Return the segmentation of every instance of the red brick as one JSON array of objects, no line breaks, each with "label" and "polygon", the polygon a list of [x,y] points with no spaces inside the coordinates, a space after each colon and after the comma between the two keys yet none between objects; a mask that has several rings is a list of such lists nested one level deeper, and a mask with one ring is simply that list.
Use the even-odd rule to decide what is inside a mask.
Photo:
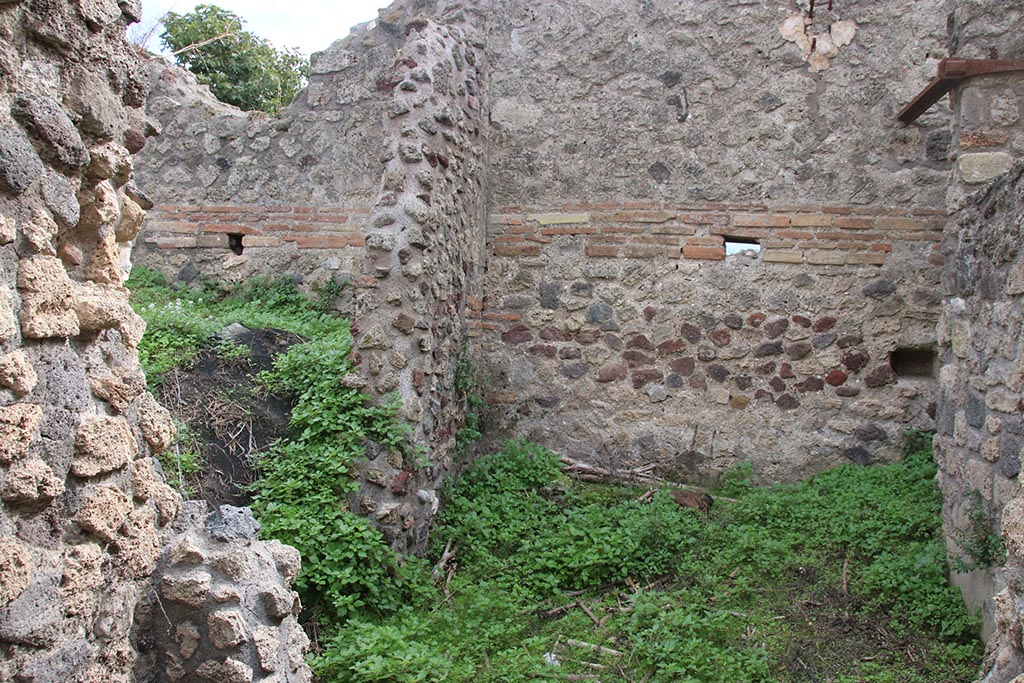
[{"label": "red brick", "polygon": [[202,205],[199,210],[205,213],[237,213],[248,210],[248,207],[241,207],[234,205]]},{"label": "red brick", "polygon": [[695,234],[697,228],[687,225],[663,224],[651,226],[650,233],[653,234],[689,236]]},{"label": "red brick", "polygon": [[713,236],[709,237],[690,237],[685,243],[692,246],[723,246],[725,240],[720,236]]},{"label": "red brick", "polygon": [[353,247],[361,247],[365,246],[365,238],[361,235],[351,235],[348,239],[348,246]]},{"label": "red brick", "polygon": [[922,220],[912,218],[900,217],[887,217],[878,218],[875,225],[880,229],[898,231],[918,231],[927,229],[927,223]]},{"label": "red brick", "polygon": [[349,246],[349,237],[319,236],[296,237],[283,237],[285,242],[293,242],[297,245],[299,249],[326,249],[343,248]]},{"label": "red brick", "polygon": [[580,224],[576,226],[567,226],[547,227],[540,230],[540,235],[569,235],[582,234],[589,235],[598,233],[598,229],[587,224]]},{"label": "red brick", "polygon": [[885,262],[885,253],[863,252],[854,252],[852,253],[847,253],[845,257],[846,263],[850,264],[883,265]]},{"label": "red brick", "polygon": [[800,239],[809,240],[814,239],[814,234],[806,231],[788,230],[778,230],[771,233],[775,236],[787,239]]},{"label": "red brick", "polygon": [[861,241],[880,241],[883,237],[877,233],[839,232],[823,232],[819,231],[817,234],[817,239],[823,241],[827,241],[831,240],[838,241],[854,240]]},{"label": "red brick", "polygon": [[318,222],[334,224],[346,224],[348,221],[348,216],[339,214],[317,214],[315,218]]},{"label": "red brick", "polygon": [[592,244],[587,244],[585,247],[585,255],[588,257],[617,257],[619,254],[619,247],[614,245]]},{"label": "red brick", "polygon": [[196,246],[200,248],[216,248],[225,249],[229,248],[229,237],[225,234],[207,234],[205,235],[201,235],[196,238]]},{"label": "red brick", "polygon": [[199,228],[199,224],[187,222],[175,222],[153,221],[147,224],[147,232],[162,232],[182,234],[194,234]]},{"label": "red brick", "polygon": [[196,237],[165,237],[153,236],[155,237],[146,238],[146,242],[154,245],[158,248],[164,249],[171,248],[194,248],[196,245]]},{"label": "red brick", "polygon": [[853,229],[870,229],[874,227],[874,219],[858,217],[842,216],[834,218],[833,226],[838,228]]},{"label": "red brick", "polygon": [[785,227],[790,225],[790,221],[789,217],[785,215],[769,214],[733,214],[731,218],[732,225],[744,227]]},{"label": "red brick", "polygon": [[249,226],[240,224],[231,224],[210,223],[202,225],[201,231],[207,233],[220,233],[253,234],[259,234],[259,231]]},{"label": "red brick", "polygon": [[634,244],[629,244],[624,247],[624,255],[628,258],[654,258],[660,256],[668,256],[669,253],[665,246]]},{"label": "red brick", "polygon": [[707,260],[724,260],[725,256],[725,251],[724,247],[715,247],[693,246],[688,245],[683,247],[683,254],[685,258]]},{"label": "red brick", "polygon": [[243,246],[246,248],[252,247],[256,248],[269,247],[280,247],[283,243],[282,238],[274,236],[264,236],[254,235],[252,236],[246,236],[243,241]]},{"label": "red brick", "polygon": [[709,228],[710,235],[716,235],[751,238],[760,238],[767,237],[775,233],[771,228],[738,227],[734,226],[713,226]]},{"label": "red brick", "polygon": [[541,254],[541,248],[539,245],[529,244],[518,244],[514,245],[495,245],[492,253],[496,256],[507,256],[511,257],[518,256],[536,256]]},{"label": "red brick", "polygon": [[601,228],[601,234],[642,234],[648,231],[647,229],[642,227],[626,226],[605,226]]}]

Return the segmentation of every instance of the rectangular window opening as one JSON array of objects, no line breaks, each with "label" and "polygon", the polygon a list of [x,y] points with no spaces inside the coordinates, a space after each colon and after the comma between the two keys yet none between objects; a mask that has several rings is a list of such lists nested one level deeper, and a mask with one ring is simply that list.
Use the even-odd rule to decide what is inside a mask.
[{"label": "rectangular window opening", "polygon": [[890,365],[897,377],[935,378],[937,374],[937,354],[935,346],[924,346],[922,347],[901,347],[893,351],[890,356]]},{"label": "rectangular window opening", "polygon": [[749,252],[749,255],[756,256],[760,254],[762,247],[757,238],[744,237],[724,236],[725,255],[728,256],[745,252]]}]

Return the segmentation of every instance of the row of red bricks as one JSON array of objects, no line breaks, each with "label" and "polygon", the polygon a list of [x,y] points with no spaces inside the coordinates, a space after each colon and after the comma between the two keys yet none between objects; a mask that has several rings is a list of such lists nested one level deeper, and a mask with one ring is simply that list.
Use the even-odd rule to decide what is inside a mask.
[{"label": "row of red bricks", "polygon": [[[824,264],[882,264],[893,242],[932,242],[936,259],[945,219],[941,211],[881,208],[819,207],[781,210],[778,206],[770,212],[754,213],[749,205],[735,212],[714,208],[677,210],[651,207],[610,210],[593,206],[567,207],[541,213],[525,211],[493,214],[489,222],[492,254],[496,256],[525,257],[541,255],[544,246],[561,236],[581,236],[585,238],[585,255],[591,257],[630,258],[653,258],[660,257],[720,260],[725,258],[725,240],[755,240],[764,248],[763,259],[770,262]],[[832,250],[855,252],[842,254]]]},{"label": "row of red bricks", "polygon": [[299,249],[317,249],[360,248],[364,246],[364,225],[370,209],[359,207],[264,206],[215,205],[190,206],[176,205],[159,205],[149,212],[144,233],[146,241],[159,248],[202,248],[225,249],[229,247],[228,235],[241,235],[243,247],[277,248],[293,242]]}]

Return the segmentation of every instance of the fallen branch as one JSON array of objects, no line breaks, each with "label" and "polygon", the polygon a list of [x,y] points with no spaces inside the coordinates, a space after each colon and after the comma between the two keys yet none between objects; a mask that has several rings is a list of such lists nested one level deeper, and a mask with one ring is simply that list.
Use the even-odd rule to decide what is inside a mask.
[{"label": "fallen branch", "polygon": [[594,614],[583,602],[578,600],[576,604],[594,623],[595,625],[599,627],[603,626],[603,622],[599,620]]},{"label": "fallen branch", "polygon": [[621,652],[613,649],[582,641],[573,639],[566,639],[566,644],[576,647],[586,649],[616,657],[622,657],[625,655]]},{"label": "fallen branch", "polygon": [[[650,473],[657,465],[649,464],[629,469],[612,469],[590,464],[562,455],[559,460],[563,465],[562,472],[574,476],[583,481],[598,483],[618,480],[633,483],[640,482],[649,484],[653,482],[668,487],[693,491],[700,493],[707,493],[703,488],[668,480]],[[710,496],[715,500],[721,500],[735,503],[740,501],[735,499],[718,496]]]},{"label": "fallen branch", "polygon": [[431,578],[435,584],[439,582],[446,572],[446,567],[449,561],[453,558],[458,549],[453,549],[453,540],[449,539],[441,557],[432,569]]}]

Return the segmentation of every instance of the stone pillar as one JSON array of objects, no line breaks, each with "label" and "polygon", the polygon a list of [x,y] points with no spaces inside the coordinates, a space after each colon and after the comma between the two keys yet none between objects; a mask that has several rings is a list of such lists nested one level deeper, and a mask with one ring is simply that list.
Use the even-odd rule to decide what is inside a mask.
[{"label": "stone pillar", "polygon": [[[957,207],[964,196],[979,189],[1009,170],[1013,161],[1024,156],[1024,72],[1009,72],[969,78],[958,83],[950,93],[950,102],[953,113],[951,155],[955,160],[953,181],[948,195],[948,205]],[[958,3],[951,17],[951,57],[966,59],[1024,59],[1024,13],[1019,7],[1015,8],[990,0],[972,0]]]},{"label": "stone pillar", "polygon": [[[935,452],[944,499],[943,526],[953,566],[952,582],[961,588],[967,606],[981,611],[988,648],[981,682],[1005,683],[1024,673],[1021,627],[1024,599],[1024,494],[1019,479],[1024,443],[1024,418],[1021,401],[1024,388],[1024,356],[1019,342],[1024,310],[1018,298],[1024,290],[1024,262],[1021,258],[1022,181],[1024,149],[1024,72],[982,75],[961,81],[949,94],[953,112],[952,153],[955,163],[947,198],[950,217],[944,236],[943,306],[937,333],[942,359]],[[1024,9],[991,0],[962,0],[951,15],[951,56],[969,59],[1024,59]],[[983,557],[991,549],[992,534],[1000,535],[1007,551],[1005,561]],[[966,572],[962,562],[973,566]]]}]

